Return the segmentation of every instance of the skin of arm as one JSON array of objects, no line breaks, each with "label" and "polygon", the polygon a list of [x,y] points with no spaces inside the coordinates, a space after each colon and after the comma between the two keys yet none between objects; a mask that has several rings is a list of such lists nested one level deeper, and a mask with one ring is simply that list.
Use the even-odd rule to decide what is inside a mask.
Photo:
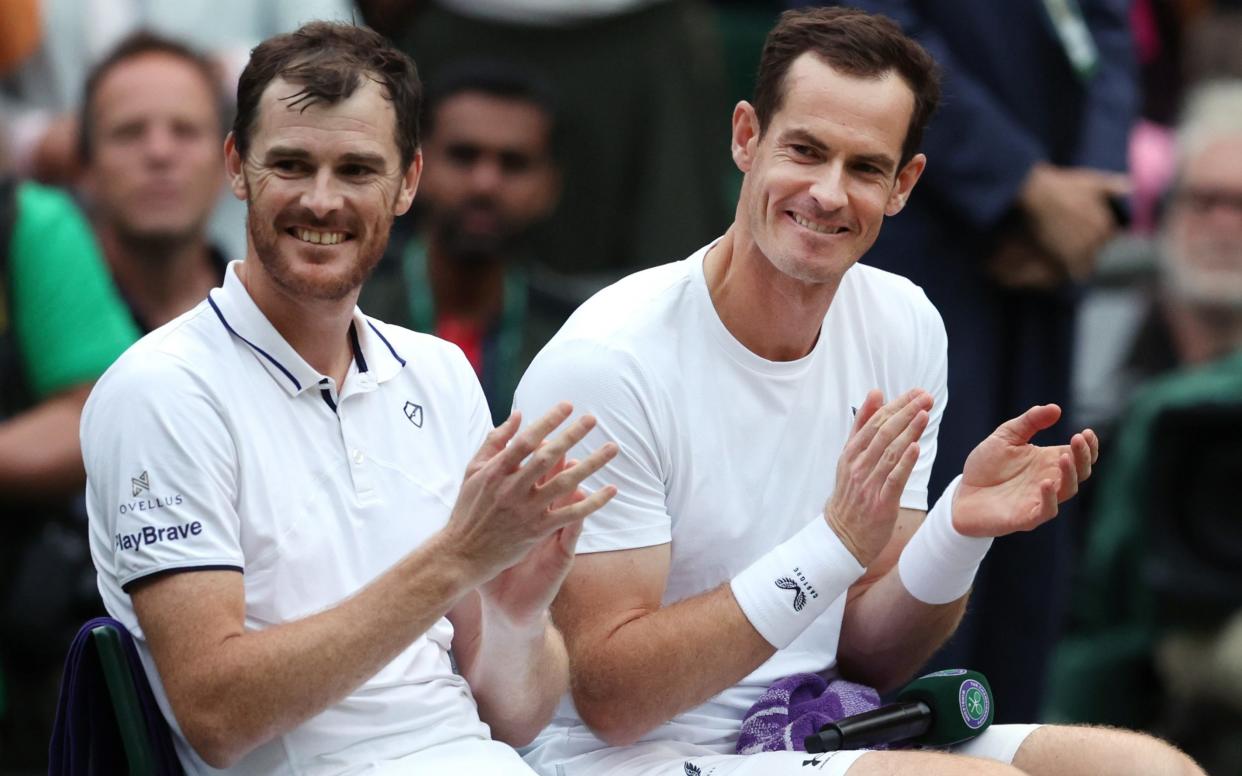
[{"label": "skin of arm", "polygon": [[[775,652],[744,616],[727,585],[661,608],[669,568],[671,547],[661,546],[581,556],[553,606],[553,618],[564,633],[569,652],[572,696],[585,723],[611,746],[627,745],[682,711],[697,706],[743,678]],[[966,597],[937,607],[918,601],[905,590],[896,567],[901,551],[924,517],[922,511],[898,509],[897,503],[917,454],[917,439],[926,421],[927,396],[913,392],[878,411],[878,396],[869,396],[860,411],[855,435],[838,465],[838,485],[826,511],[830,524],[868,571],[849,590],[838,658],[845,677],[888,688],[906,679],[953,630],[961,616]],[[997,535],[1033,529],[1055,515],[1057,501],[1072,496],[1099,453],[1093,433],[1076,434],[1070,445],[1040,448],[1027,444],[1034,433],[1056,421],[1060,410],[1047,404],[1001,426],[969,459],[954,510],[954,526],[968,536]],[[893,522],[885,522],[882,514],[891,511]]]},{"label": "skin of arm", "polygon": [[517,747],[528,745],[551,718],[558,700],[568,688],[568,659],[563,638],[545,612],[532,623],[517,622],[495,608],[484,604],[481,595],[472,591],[448,615],[455,628],[453,649],[458,668],[469,684],[479,708],[480,718],[490,726],[493,738]]},{"label": "skin of arm", "polygon": [[78,430],[82,409],[90,390],[89,384],[65,390],[48,398],[31,409],[0,423],[0,493],[5,494],[6,500],[34,501],[64,496],[81,489],[85,480]]},{"label": "skin of arm", "polygon": [[[627,745],[682,711],[695,707],[742,679],[776,652],[774,647],[761,636],[744,614],[727,584],[662,608],[661,603],[669,573],[671,550],[668,544],[581,556],[553,606],[553,617],[565,635],[570,658],[571,688],[577,709],[588,726],[610,745]],[[857,413],[854,431],[838,464],[837,486],[823,516],[856,558],[868,558],[883,549],[897,515],[897,501],[917,458],[919,436],[926,424],[930,395],[914,390],[882,408],[880,392],[873,390]]]},{"label": "skin of arm", "polygon": [[301,620],[257,632],[244,630],[245,600],[242,574],[231,571],[206,571],[159,576],[131,591],[133,603],[180,727],[191,745],[212,768],[227,768],[264,742],[291,729],[336,702],[382,668],[441,617],[481,579],[454,555],[450,543],[437,536],[342,604]]},{"label": "skin of arm", "polygon": [[[1029,443],[1034,434],[1053,425],[1061,415],[1056,405],[1040,405],[1001,425],[968,456],[952,509],[954,529],[965,536],[996,537],[1037,528],[1057,514],[1059,504],[1077,493],[1079,483],[1089,477],[1098,455],[1098,437],[1089,430],[1073,435],[1068,445],[1037,447]],[[963,613],[968,594],[951,603],[937,605],[922,603],[907,592],[896,567],[902,550],[925,516],[921,511],[903,510],[888,544],[848,594],[838,654],[842,675],[888,691],[909,678],[954,630]]]},{"label": "skin of arm", "polygon": [[[447,526],[365,587],[336,606],[306,618],[259,631],[246,631],[243,576],[233,571],[198,571],[157,576],[131,590],[133,605],[181,730],[200,756],[213,768],[229,767],[257,747],[329,707],[367,680],[477,588],[512,625],[532,629],[569,567],[553,562],[571,553],[582,519],[614,496],[616,488],[606,487],[585,496],[576,486],[615,455],[615,446],[605,445],[582,462],[564,466],[564,453],[594,427],[594,418],[582,416],[554,441],[541,446],[542,440],[568,417],[573,408],[563,403],[515,438],[520,419],[517,414],[493,431],[472,463]],[[555,641],[536,648],[537,638],[530,636],[531,645],[500,656],[541,652],[535,674],[558,668]]]},{"label": "skin of arm", "polygon": [[552,608],[554,620],[564,633],[569,653],[573,699],[584,721],[603,740],[613,746],[626,745],[683,710],[697,706],[746,676],[776,651],[756,630],[741,610],[727,584],[662,608],[661,603],[670,565],[670,544],[650,547],[580,556]]},{"label": "skin of arm", "polygon": [[948,604],[930,605],[919,601],[907,592],[895,569],[902,550],[926,515],[922,510],[901,509],[890,542],[848,593],[837,656],[841,675],[886,692],[909,678],[955,630],[964,612],[968,595]]}]

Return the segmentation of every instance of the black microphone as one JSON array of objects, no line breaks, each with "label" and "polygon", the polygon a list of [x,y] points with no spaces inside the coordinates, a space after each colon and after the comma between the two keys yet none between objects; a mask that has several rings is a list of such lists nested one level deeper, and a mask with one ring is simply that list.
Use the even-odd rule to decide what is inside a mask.
[{"label": "black microphone", "polygon": [[803,739],[808,754],[862,748],[896,742],[928,746],[948,746],[976,737],[991,724],[994,717],[994,706],[990,685],[981,673],[964,669],[950,669],[929,674],[913,681],[898,694],[897,702],[871,711],[846,717],[822,727],[819,732]]}]

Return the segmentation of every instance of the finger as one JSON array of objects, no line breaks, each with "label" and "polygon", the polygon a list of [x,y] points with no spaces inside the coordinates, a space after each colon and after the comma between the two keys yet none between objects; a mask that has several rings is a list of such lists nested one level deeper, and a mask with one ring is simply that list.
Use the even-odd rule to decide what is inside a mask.
[{"label": "finger", "polygon": [[546,437],[566,420],[572,412],[572,405],[568,402],[560,402],[554,408],[513,438],[504,449],[493,460],[506,472],[513,472],[526,457],[536,450]]},{"label": "finger", "polygon": [[1089,478],[1092,472],[1092,452],[1084,434],[1076,434],[1071,440],[1071,445],[1077,477],[1080,482]]},{"label": "finger", "polygon": [[1099,453],[1099,439],[1097,434],[1092,429],[1088,429],[1082,432],[1088,443],[1091,454],[1091,460],[1092,464],[1098,461]]},{"label": "finger", "polygon": [[1061,481],[1057,494],[1057,502],[1062,502],[1076,495],[1078,491],[1079,477],[1073,459],[1069,453],[1062,453],[1058,459],[1058,465]]},{"label": "finger", "polygon": [[596,419],[590,415],[584,415],[577,419],[555,439],[539,448],[521,468],[515,486],[521,493],[543,481],[549,481],[553,478],[548,476],[556,463],[565,458],[568,451],[584,439],[589,432],[596,426]]},{"label": "finger", "polygon": [[1056,515],[1059,510],[1057,499],[1057,492],[1056,483],[1051,480],[1043,480],[1040,484],[1040,497],[1039,504],[1036,508],[1035,520],[1025,530],[1030,530],[1042,524]]},{"label": "finger", "polygon": [[567,555],[571,556],[575,554],[577,542],[583,530],[584,520],[576,520],[563,527],[559,530],[558,535],[561,550]]},{"label": "finger", "polygon": [[581,521],[610,501],[618,493],[615,485],[607,485],[590,494],[584,499],[574,504],[551,511],[548,516],[548,520],[554,524],[567,525],[574,521]]},{"label": "finger", "polygon": [[1044,429],[1051,427],[1060,417],[1062,410],[1055,404],[1033,406],[1021,415],[1002,424],[995,433],[1003,438],[1008,444],[1019,445],[1027,444],[1034,435]]},{"label": "finger", "polygon": [[467,471],[472,471],[476,470],[489,461],[496,455],[503,450],[520,426],[521,418],[520,411],[514,410],[507,419],[487,434],[482,445],[468,464]]},{"label": "finger", "polygon": [[905,448],[897,465],[889,472],[881,490],[881,498],[886,502],[899,502],[901,495],[904,491],[909,478],[919,458],[920,447],[916,441]]},{"label": "finger", "polygon": [[[887,480],[888,475],[900,462],[908,447],[922,436],[928,421],[928,412],[920,409],[883,451],[873,470],[872,477],[883,481]],[[877,440],[881,439],[883,435],[877,435]],[[897,420],[898,416],[894,416],[893,420]]]},{"label": "finger", "polygon": [[[568,462],[563,454],[560,459],[554,462],[548,470],[539,479],[537,485],[541,485],[568,467]],[[540,446],[547,445],[546,441]]]},{"label": "finger", "polygon": [[1099,172],[1095,177],[1095,182],[1104,193],[1118,196],[1122,196],[1130,194],[1133,188],[1132,182],[1128,176],[1123,174]]},{"label": "finger", "polygon": [[868,392],[861,406],[855,410],[853,426],[850,433],[851,437],[859,432],[876,412],[884,405],[883,393],[876,388]]},{"label": "finger", "polygon": [[587,477],[596,472],[616,456],[619,449],[615,443],[608,442],[592,453],[574,467],[567,469],[537,489],[538,496],[554,504],[575,490]]},{"label": "finger", "polygon": [[[866,454],[876,436],[889,420],[903,409],[909,406],[920,394],[925,393],[919,389],[911,389],[899,397],[876,410],[850,441],[846,447],[852,446],[851,454]],[[892,438],[883,443],[873,454],[876,458]]]},{"label": "finger", "polygon": [[[914,391],[907,402],[887,418],[877,430],[868,446],[863,459],[865,465],[876,466],[883,470],[880,476],[886,476],[887,472],[895,465],[906,445],[901,443],[894,448],[894,443],[903,436],[910,437],[911,428],[920,414],[926,414],[926,410],[930,409],[931,401],[930,395],[922,391]],[[916,433],[921,434],[923,429],[918,427]],[[926,423],[926,418],[922,418],[924,427]]]}]

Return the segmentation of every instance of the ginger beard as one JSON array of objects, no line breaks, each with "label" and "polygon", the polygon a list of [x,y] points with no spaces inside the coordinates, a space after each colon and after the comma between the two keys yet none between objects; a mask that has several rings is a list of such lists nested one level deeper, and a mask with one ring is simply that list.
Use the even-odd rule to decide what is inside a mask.
[{"label": "ginger beard", "polygon": [[[328,301],[338,301],[357,291],[368,278],[382,257],[387,245],[394,216],[391,208],[379,212],[373,223],[363,224],[357,217],[344,214],[328,219],[318,219],[305,208],[296,204],[290,205],[277,214],[272,214],[258,204],[247,174],[246,187],[248,196],[247,227],[249,238],[264,269],[277,285],[293,296]],[[324,232],[344,232],[345,238],[335,245],[312,244],[299,238],[293,225],[312,228]]]}]

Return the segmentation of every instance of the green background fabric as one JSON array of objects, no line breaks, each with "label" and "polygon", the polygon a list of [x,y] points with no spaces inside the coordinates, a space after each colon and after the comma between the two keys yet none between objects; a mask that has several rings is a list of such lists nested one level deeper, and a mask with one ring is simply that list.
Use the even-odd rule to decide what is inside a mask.
[{"label": "green background fabric", "polygon": [[31,183],[23,183],[18,190],[18,214],[10,246],[9,267],[12,326],[31,393],[36,400],[73,386],[93,382],[138,336],[138,330],[114,286],[88,224],[66,194]]},{"label": "green background fabric", "polygon": [[1106,453],[1113,458],[1101,481],[1083,560],[1074,606],[1076,628],[1058,645],[1050,675],[1047,721],[1103,723],[1133,727],[1147,726],[1157,712],[1160,691],[1151,653],[1160,634],[1154,597],[1144,582],[1143,565],[1147,550],[1145,522],[1151,482],[1150,443],[1155,422],[1168,409],[1207,403],[1242,402],[1242,351],[1198,370],[1182,371],[1157,380],[1138,393],[1122,421],[1117,441]]}]

